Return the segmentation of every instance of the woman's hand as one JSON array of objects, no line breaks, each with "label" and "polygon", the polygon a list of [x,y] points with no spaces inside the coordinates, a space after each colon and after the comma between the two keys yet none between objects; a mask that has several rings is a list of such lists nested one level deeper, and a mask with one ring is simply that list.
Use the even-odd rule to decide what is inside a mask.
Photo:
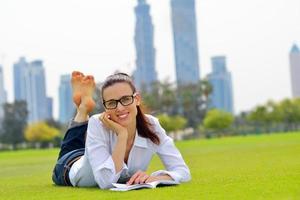
[{"label": "woman's hand", "polygon": [[101,114],[99,118],[102,123],[108,128],[114,131],[117,135],[118,137],[121,134],[126,134],[127,136],[127,129],[119,124],[110,119],[110,115],[105,112],[101,113]]},{"label": "woman's hand", "polygon": [[113,151],[112,154],[112,158],[115,166],[115,170],[117,174],[121,169],[122,169],[125,155],[126,149],[127,140],[128,134],[127,129],[119,124],[110,119],[110,117],[108,113],[104,112],[102,113],[101,113],[99,118],[102,123],[108,128],[115,132],[118,138]]},{"label": "woman's hand", "polygon": [[151,176],[147,174],[143,171],[137,171],[130,179],[127,183],[127,185],[138,184],[147,183],[159,180],[172,180],[172,179],[169,175],[155,176]]}]

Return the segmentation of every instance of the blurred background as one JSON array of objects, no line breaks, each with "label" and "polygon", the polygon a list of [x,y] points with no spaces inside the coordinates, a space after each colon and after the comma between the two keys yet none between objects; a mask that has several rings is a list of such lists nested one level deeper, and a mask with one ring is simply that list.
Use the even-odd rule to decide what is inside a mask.
[{"label": "blurred background", "polygon": [[[109,75],[117,71],[125,72],[131,75],[143,97],[145,107],[149,113],[157,116],[170,135],[176,140],[203,137],[207,138],[231,135],[240,135],[299,130],[300,126],[300,77],[300,2],[296,0],[260,0],[245,1],[229,0],[225,1],[209,0],[121,0],[101,1],[57,0],[47,1],[29,0],[25,1],[9,0],[0,0],[0,7],[0,114],[0,149],[34,148],[59,146],[68,122],[74,114],[75,108],[72,102],[72,89],[70,83],[70,73],[75,70],[94,75],[98,85]],[[99,103],[93,113],[102,112],[101,98],[96,90],[95,100]]]}]

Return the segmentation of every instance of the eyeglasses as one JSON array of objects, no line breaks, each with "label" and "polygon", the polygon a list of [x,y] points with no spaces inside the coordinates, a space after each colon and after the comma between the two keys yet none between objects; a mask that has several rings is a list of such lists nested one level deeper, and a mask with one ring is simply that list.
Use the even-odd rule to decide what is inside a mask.
[{"label": "eyeglasses", "polygon": [[134,100],[134,98],[136,95],[136,93],[132,94],[134,95],[127,95],[122,97],[118,100],[112,99],[113,100],[103,101],[104,108],[105,107],[107,109],[113,109],[117,108],[118,102],[120,102],[122,106],[127,106],[132,104]]}]

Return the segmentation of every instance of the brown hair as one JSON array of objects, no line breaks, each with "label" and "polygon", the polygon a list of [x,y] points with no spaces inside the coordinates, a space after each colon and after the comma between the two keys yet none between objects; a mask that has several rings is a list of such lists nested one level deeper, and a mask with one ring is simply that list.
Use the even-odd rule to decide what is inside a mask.
[{"label": "brown hair", "polygon": [[[150,139],[153,143],[157,144],[161,143],[160,142],[159,138],[152,129],[152,124],[149,122],[142,109],[141,106],[137,106],[137,111],[136,122],[137,122],[136,126],[139,135],[142,137]],[[116,83],[126,83],[130,86],[134,94],[136,91],[136,89],[130,76],[124,73],[117,73],[107,77],[101,87],[101,94],[103,99],[103,90],[108,87],[113,85]]]}]

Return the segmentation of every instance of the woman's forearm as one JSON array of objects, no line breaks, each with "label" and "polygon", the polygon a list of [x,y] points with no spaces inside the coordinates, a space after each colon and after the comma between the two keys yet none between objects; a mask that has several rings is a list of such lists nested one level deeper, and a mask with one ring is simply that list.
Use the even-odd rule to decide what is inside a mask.
[{"label": "woman's forearm", "polygon": [[123,133],[118,134],[117,138],[117,142],[114,149],[112,153],[112,158],[114,162],[115,166],[115,170],[117,174],[123,167],[123,164],[126,150],[127,138],[128,136],[127,132],[125,132]]}]

